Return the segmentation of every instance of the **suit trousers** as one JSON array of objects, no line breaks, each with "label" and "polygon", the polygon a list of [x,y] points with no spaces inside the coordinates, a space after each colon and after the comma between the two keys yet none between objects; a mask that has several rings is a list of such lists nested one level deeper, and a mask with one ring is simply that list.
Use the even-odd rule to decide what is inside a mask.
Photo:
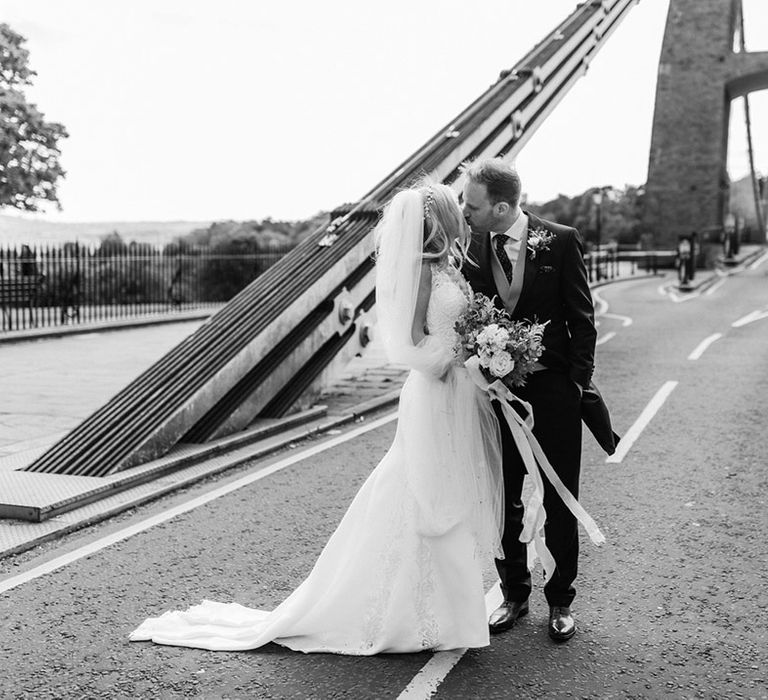
[{"label": "suit trousers", "polygon": [[[578,498],[582,435],[580,398],[577,386],[566,374],[550,370],[543,370],[529,375],[525,386],[515,389],[513,393],[531,404],[534,417],[533,432],[558,476],[574,496]],[[531,576],[527,566],[527,546],[518,539],[522,531],[524,510],[521,496],[525,474],[524,464],[498,405],[493,403],[501,428],[505,498],[505,519],[502,545],[505,559],[496,561],[505,600],[521,602],[528,599],[531,591]],[[544,476],[545,541],[555,560],[556,570],[543,589],[549,605],[569,606],[575,595],[574,581],[577,575],[579,547],[578,522],[559,497],[548,480]],[[515,406],[522,416],[523,407]]]}]

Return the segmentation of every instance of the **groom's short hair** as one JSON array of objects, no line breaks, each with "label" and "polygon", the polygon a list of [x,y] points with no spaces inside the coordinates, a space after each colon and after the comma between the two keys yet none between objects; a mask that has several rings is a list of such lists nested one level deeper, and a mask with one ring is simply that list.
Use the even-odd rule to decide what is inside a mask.
[{"label": "groom's short hair", "polygon": [[463,171],[466,176],[474,182],[485,186],[489,199],[493,205],[504,200],[514,208],[519,204],[521,196],[521,183],[520,178],[516,170],[500,158],[493,158],[470,163],[464,166]]}]

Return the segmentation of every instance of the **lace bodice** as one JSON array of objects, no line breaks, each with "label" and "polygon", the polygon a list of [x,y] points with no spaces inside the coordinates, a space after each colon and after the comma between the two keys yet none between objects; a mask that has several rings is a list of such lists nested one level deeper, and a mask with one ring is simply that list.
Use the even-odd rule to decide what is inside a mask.
[{"label": "lace bodice", "polygon": [[454,325],[458,317],[467,307],[471,291],[468,284],[459,271],[449,265],[431,265],[432,281],[430,298],[427,310],[427,327],[428,333],[441,339],[450,347],[456,347],[458,337]]}]

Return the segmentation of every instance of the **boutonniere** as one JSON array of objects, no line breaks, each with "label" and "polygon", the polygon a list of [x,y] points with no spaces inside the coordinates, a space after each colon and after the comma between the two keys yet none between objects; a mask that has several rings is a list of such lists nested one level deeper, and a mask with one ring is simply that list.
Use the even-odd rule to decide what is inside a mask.
[{"label": "boutonniere", "polygon": [[555,234],[540,226],[528,232],[527,247],[530,258],[534,260],[538,253],[549,250],[549,246],[554,237]]}]

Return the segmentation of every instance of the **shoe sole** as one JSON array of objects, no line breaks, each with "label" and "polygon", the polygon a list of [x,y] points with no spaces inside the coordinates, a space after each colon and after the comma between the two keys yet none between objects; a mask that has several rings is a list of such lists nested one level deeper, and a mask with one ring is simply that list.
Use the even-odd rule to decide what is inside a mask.
[{"label": "shoe sole", "polygon": [[527,615],[529,611],[529,607],[524,607],[526,608],[521,609],[517,616],[511,622],[506,625],[502,627],[494,627],[489,625],[489,630],[490,634],[496,634],[501,633],[507,631],[511,629],[515,626],[516,622]]},{"label": "shoe sole", "polygon": [[559,643],[565,642],[569,640],[574,636],[576,632],[575,626],[569,633],[563,634],[556,634],[550,631],[549,632],[549,636],[554,642]]}]

